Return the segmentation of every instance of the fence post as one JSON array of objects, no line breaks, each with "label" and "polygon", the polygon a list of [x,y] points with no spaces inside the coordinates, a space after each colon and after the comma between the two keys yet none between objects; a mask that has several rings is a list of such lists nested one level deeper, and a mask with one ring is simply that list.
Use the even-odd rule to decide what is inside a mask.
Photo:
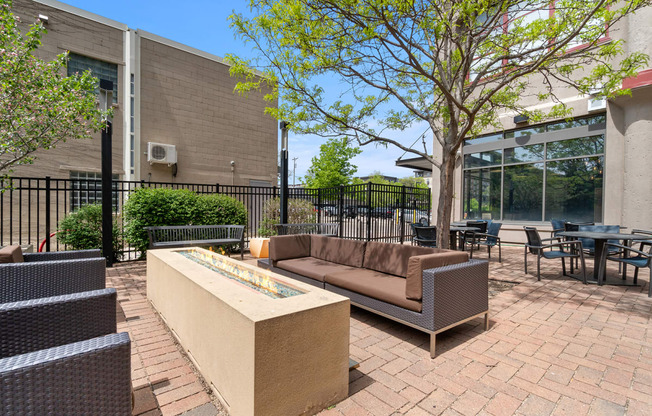
[{"label": "fence post", "polygon": [[215,188],[216,186],[215,190],[216,189],[215,193],[219,194],[220,184],[218,183],[216,183]]},{"label": "fence post", "polygon": [[371,201],[372,193],[371,189],[372,183],[368,181],[367,186],[367,204],[368,208],[367,213],[367,241],[371,241],[371,231],[372,205]]},{"label": "fence post", "polygon": [[318,206],[317,213],[317,223],[322,223],[321,219],[322,217],[322,201],[321,188],[318,188],[317,191],[317,208]]},{"label": "fence post", "polygon": [[344,206],[343,202],[344,196],[344,190],[343,185],[340,185],[339,190],[339,205],[338,209],[339,221],[339,237],[342,237],[343,231],[343,218],[344,220],[343,212]]},{"label": "fence post", "polygon": [[[406,190],[405,186],[402,186],[401,196],[400,219],[399,217],[400,235],[400,243],[403,244],[405,235],[405,214],[406,194]],[[416,215],[415,211],[412,216]],[[413,217],[413,222],[416,222],[414,218]]]},{"label": "fence post", "polygon": [[46,252],[50,252],[50,238],[51,216],[51,197],[50,193],[51,187],[51,176],[46,176],[45,181],[45,243],[46,241],[45,248]]}]

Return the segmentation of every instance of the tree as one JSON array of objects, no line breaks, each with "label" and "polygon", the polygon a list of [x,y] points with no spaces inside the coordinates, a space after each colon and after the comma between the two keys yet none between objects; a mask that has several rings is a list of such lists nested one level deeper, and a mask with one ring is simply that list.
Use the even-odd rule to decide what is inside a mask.
[{"label": "tree", "polygon": [[319,155],[312,158],[312,164],[304,177],[304,183],[310,188],[323,188],[332,187],[349,184],[358,168],[349,161],[362,152],[358,147],[351,146],[346,138],[331,138],[324,144],[320,146],[320,151]]},{"label": "tree", "polygon": [[19,18],[11,13],[12,0],[0,0],[0,172],[6,177],[14,165],[31,164],[34,159],[33,152],[39,149],[48,149],[69,138],[79,139],[90,138],[92,133],[102,128],[104,113],[97,108],[95,91],[98,81],[88,72],[67,77],[63,75],[66,67],[67,53],[58,55],[52,62],[46,62],[33,55],[41,44],[41,37],[46,31],[40,21],[31,25],[24,36],[18,28]]},{"label": "tree", "polygon": [[407,187],[409,187],[427,189],[429,188],[424,179],[425,178],[419,177],[406,177],[402,178],[399,178],[399,183]]},{"label": "tree", "polygon": [[[493,126],[498,127],[499,113],[508,111],[528,116],[532,123],[551,117],[568,117],[571,111],[556,94],[571,87],[584,94],[599,86],[598,96],[612,97],[626,92],[619,89],[623,78],[632,76],[649,61],[646,55],[635,52],[623,57],[623,41],[602,42],[609,30],[626,15],[650,4],[650,0],[544,0],[515,1],[499,0],[370,0],[350,1],[328,0],[249,0],[254,17],[231,15],[234,31],[258,50],[260,57],[255,61],[247,61],[229,55],[232,75],[246,77],[235,89],[243,94],[269,84],[275,91],[268,97],[273,106],[280,97],[281,106],[267,108],[268,113],[279,119],[288,120],[295,132],[352,138],[362,145],[373,143],[390,144],[424,158],[440,171],[440,193],[436,204],[439,246],[446,247],[452,207],[455,156],[463,141]],[[403,144],[397,137],[415,122],[427,124],[434,137],[435,150],[429,153],[423,140],[419,149]],[[339,95],[322,87],[324,80],[337,79],[344,87]],[[531,106],[533,100],[554,102],[549,109]],[[254,68],[263,72],[265,77],[255,78]]]}]

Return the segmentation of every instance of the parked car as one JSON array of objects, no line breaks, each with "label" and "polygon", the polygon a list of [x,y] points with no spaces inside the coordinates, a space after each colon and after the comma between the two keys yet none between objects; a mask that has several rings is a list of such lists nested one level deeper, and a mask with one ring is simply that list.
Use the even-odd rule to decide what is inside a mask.
[{"label": "parked car", "polygon": [[372,217],[381,218],[392,218],[394,212],[392,208],[386,207],[376,207],[371,210],[371,215]]},{"label": "parked car", "polygon": [[358,207],[356,206],[345,206],[343,209],[343,217],[346,218],[356,218],[358,214]]},{"label": "parked car", "polygon": [[408,209],[404,209],[404,221],[410,223],[419,222],[423,218],[427,219],[429,224],[431,217],[429,212],[420,210]]}]

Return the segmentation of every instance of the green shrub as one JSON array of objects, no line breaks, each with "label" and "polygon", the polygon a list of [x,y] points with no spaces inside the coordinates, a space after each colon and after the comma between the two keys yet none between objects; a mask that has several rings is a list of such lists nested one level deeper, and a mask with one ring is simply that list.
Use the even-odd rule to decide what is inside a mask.
[{"label": "green shrub", "polygon": [[[102,208],[101,204],[93,204],[91,205],[85,205],[68,215],[60,221],[57,236],[59,242],[68,246],[73,250],[102,249]],[[113,216],[113,231],[112,252],[113,260],[120,260],[122,253],[122,230],[120,226],[119,218]]]},{"label": "green shrub", "polygon": [[[275,224],[280,224],[280,198],[276,198],[266,201],[263,207],[263,215],[258,232],[260,236],[265,237],[277,235]],[[288,223],[292,224],[315,223],[315,210],[313,204],[309,201],[301,199],[288,199]]]},{"label": "green shrub", "polygon": [[247,212],[245,206],[240,202],[228,196],[215,194],[209,195],[199,195],[189,190],[160,188],[156,189],[146,188],[140,188],[131,194],[124,207],[126,225],[125,230],[125,237],[128,243],[138,251],[145,253],[149,244],[147,232],[143,227],[152,226],[199,225],[247,225]]}]

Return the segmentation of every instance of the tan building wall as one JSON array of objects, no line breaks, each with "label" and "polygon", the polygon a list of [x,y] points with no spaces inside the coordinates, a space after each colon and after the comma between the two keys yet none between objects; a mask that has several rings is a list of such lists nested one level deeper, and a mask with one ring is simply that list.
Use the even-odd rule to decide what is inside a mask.
[{"label": "tan building wall", "polygon": [[[277,185],[277,125],[274,119],[264,114],[265,102],[262,93],[252,93],[242,98],[233,92],[237,79],[229,77],[229,67],[218,57],[149,33],[130,29],[125,25],[54,0],[14,0],[12,12],[21,18],[24,30],[41,15],[47,16],[47,31],[37,52],[40,59],[51,60],[65,51],[117,65],[117,102],[114,106],[112,159],[113,174],[123,179],[182,183],[186,182],[227,185],[249,185],[252,180]],[[0,200],[0,209],[3,213],[0,225],[0,244],[15,242],[37,244],[45,237],[44,181],[22,181],[23,187],[41,190],[13,192],[13,198],[6,194]],[[101,141],[99,132],[88,140],[69,140],[53,149],[37,151],[35,164],[15,167],[12,176],[28,177],[69,179],[72,171],[101,174]],[[171,166],[147,163],[147,145],[149,141],[176,145],[178,153],[177,176],[173,176]],[[58,221],[70,211],[70,203],[74,197],[62,190],[70,188],[70,183],[52,183],[62,191],[51,192],[52,203],[50,231],[56,230]],[[135,164],[132,171],[130,166],[131,104],[131,77],[133,73],[135,90],[133,96]]]},{"label": "tan building wall", "polygon": [[[262,93],[252,93],[247,97],[238,96],[233,90],[238,80],[229,76],[229,67],[218,57],[143,31],[133,31],[125,25],[53,0],[15,0],[13,11],[27,24],[35,21],[39,14],[48,16],[43,44],[37,53],[44,59],[50,59],[66,51],[118,65],[118,102],[114,106],[113,133],[113,172],[124,179],[232,185],[249,185],[251,180],[264,181],[275,186],[277,174],[277,125],[274,119],[264,114],[265,102]],[[36,165],[16,167],[14,176],[51,176],[55,178],[68,178],[71,170],[100,173],[101,151],[100,134],[96,133],[91,140],[73,140],[46,151],[38,151]],[[147,163],[147,142],[174,144],[178,153],[177,176],[168,165]],[[130,127],[130,74],[135,76],[135,164],[132,175],[129,167]]]},{"label": "tan building wall", "polygon": [[[154,181],[249,185],[250,180],[262,180],[276,185],[277,147],[277,129],[275,120],[263,114],[265,106],[262,93],[252,93],[246,98],[233,93],[237,80],[229,75],[229,67],[224,63],[180,49],[173,43],[144,32],[140,31],[140,135],[141,151],[139,156],[141,179]],[[147,159],[147,141],[175,145],[177,152],[177,176],[173,176],[171,167],[163,164],[148,164]],[[236,162],[232,170],[231,161]]]},{"label": "tan building wall", "polygon": [[[27,0],[14,0],[13,13],[20,17],[25,28],[36,20],[39,14],[48,16],[47,29],[48,33],[44,35],[37,54],[41,59],[52,60],[57,55],[68,51],[118,65],[119,84],[124,70],[123,47],[123,37],[126,26],[105,19],[107,23],[98,22],[38,2]],[[14,176],[50,176],[58,178],[68,178],[70,171],[101,172],[101,148],[100,133],[98,132],[89,140],[72,140],[59,144],[56,148],[45,151],[41,150],[34,153],[38,158],[34,165],[19,166],[14,169]],[[113,155],[113,171],[117,174],[123,174],[122,156],[123,152],[123,137],[122,132],[124,97],[119,92],[114,114],[114,130],[112,151]]]}]

